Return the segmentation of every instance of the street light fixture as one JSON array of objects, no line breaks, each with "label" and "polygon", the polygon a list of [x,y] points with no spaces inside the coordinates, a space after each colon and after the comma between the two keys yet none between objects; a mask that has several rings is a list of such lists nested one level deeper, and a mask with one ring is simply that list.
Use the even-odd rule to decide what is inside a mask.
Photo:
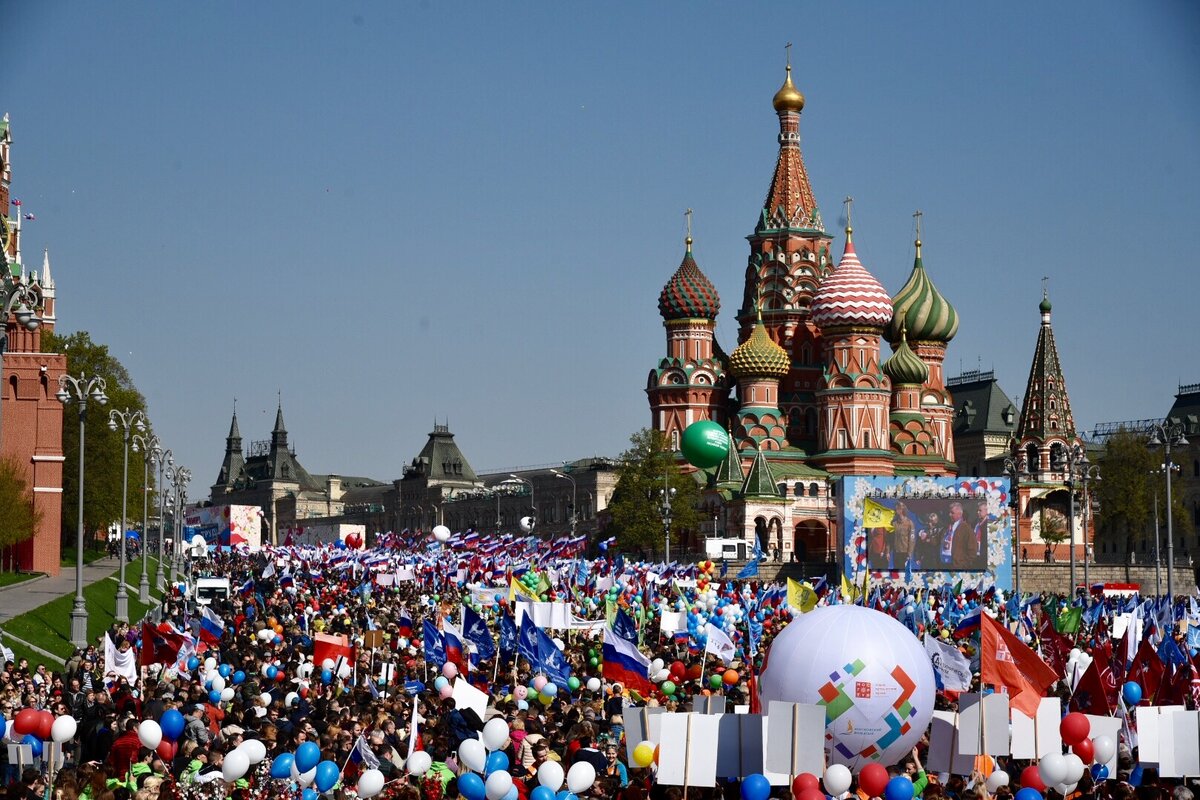
[{"label": "street light fixture", "polygon": [[170,480],[165,471],[174,467],[173,452],[169,449],[165,449],[157,456],[158,478],[157,486],[159,497],[158,526],[158,540],[157,544],[158,560],[156,570],[155,585],[161,597],[165,597],[166,593],[164,558],[165,558],[165,522],[166,504],[171,501],[173,509],[173,500],[168,500],[172,493],[166,488],[166,481]]},{"label": "street light fixture", "polygon": [[1016,595],[1020,597],[1021,546],[1021,531],[1020,526],[1021,514],[1019,490],[1022,481],[1029,477],[1026,458],[1014,441],[1011,454],[1003,459],[1004,471],[1010,480],[1010,494],[1009,501],[1013,511],[1014,539],[1014,588]]},{"label": "street light fixture", "polygon": [[123,470],[121,526],[119,532],[119,548],[120,560],[118,584],[116,595],[115,619],[122,622],[128,622],[128,595],[125,583],[128,470],[128,460],[131,429],[135,429],[140,433],[146,430],[144,412],[127,408],[123,411],[115,409],[110,410],[108,427],[114,432],[121,431],[123,439]]},{"label": "street light fixture", "polygon": [[1173,519],[1172,498],[1172,472],[1179,468],[1171,459],[1171,447],[1186,447],[1189,443],[1184,435],[1182,425],[1167,423],[1150,425],[1151,438],[1148,443],[1151,447],[1163,446],[1164,460],[1162,467],[1166,476],[1167,567],[1167,592],[1173,604],[1175,598],[1174,587]]},{"label": "street light fixture", "polygon": [[1088,482],[1097,482],[1101,480],[1100,469],[1099,465],[1093,464],[1085,467],[1080,474],[1084,501],[1083,526],[1084,548],[1084,585],[1090,593],[1091,587],[1089,572],[1089,561],[1093,554],[1089,552],[1092,546],[1088,531],[1091,517],[1091,494],[1088,488]]},{"label": "street light fixture", "polygon": [[[0,252],[0,271],[4,280],[0,288],[0,309],[4,310],[0,318],[0,378],[3,372],[3,356],[7,349],[7,322],[10,314],[15,315],[17,323],[30,331],[36,330],[43,320],[34,312],[41,304],[41,294],[32,286],[18,281],[13,277],[2,252]],[[0,401],[4,393],[0,392]]]},{"label": "street light fixture", "polygon": [[[1089,463],[1085,449],[1081,443],[1076,440],[1065,452],[1066,479],[1065,484],[1068,490],[1068,532],[1070,544],[1070,594],[1073,598],[1077,592],[1076,573],[1075,524],[1075,487],[1082,473],[1087,470]],[[1086,530],[1084,530],[1084,538],[1086,546]]]},{"label": "street light fixture", "polygon": [[78,378],[66,374],[59,376],[59,387],[56,397],[64,405],[75,399],[78,405],[79,435],[78,516],[77,522],[76,593],[71,614],[71,643],[77,647],[85,647],[87,643],[87,632],[88,614],[83,592],[84,528],[84,466],[86,413],[89,399],[100,405],[107,404],[106,383],[103,377],[95,376],[89,378],[82,372]]},{"label": "street light fixture", "polygon": [[174,488],[174,497],[172,525],[172,551],[169,557],[169,572],[168,585],[172,587],[176,584],[176,577],[180,567],[182,552],[182,527],[180,517],[180,512],[186,501],[186,487],[191,477],[190,471],[185,467],[171,465],[166,468],[166,475],[171,481]]},{"label": "street light fixture", "polygon": [[576,532],[577,520],[577,483],[575,478],[558,470],[550,470],[556,477],[570,481],[572,488],[572,497],[570,522],[570,532],[573,538]]},{"label": "street light fixture", "polygon": [[672,519],[672,510],[671,501],[676,493],[676,489],[669,486],[669,471],[665,471],[664,476],[664,488],[659,490],[660,502],[659,511],[664,531],[664,563],[670,563],[670,534]]},{"label": "street light fixture", "polygon": [[144,606],[150,602],[150,588],[147,563],[149,546],[148,531],[148,513],[149,495],[151,491],[148,481],[151,463],[158,464],[163,452],[159,438],[154,433],[147,435],[135,434],[132,438],[132,450],[143,454],[144,469],[143,490],[143,522],[141,534],[142,567],[139,585],[139,600]]}]

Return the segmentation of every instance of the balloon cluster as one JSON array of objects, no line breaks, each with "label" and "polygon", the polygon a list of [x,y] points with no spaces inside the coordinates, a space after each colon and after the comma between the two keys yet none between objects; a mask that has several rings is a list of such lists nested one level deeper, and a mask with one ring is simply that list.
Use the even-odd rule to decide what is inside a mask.
[{"label": "balloon cluster", "polygon": [[[1113,759],[1116,753],[1116,743],[1110,736],[1104,735],[1089,738],[1091,731],[1090,722],[1084,714],[1073,712],[1065,715],[1060,723],[1060,734],[1064,743],[1070,747],[1070,753],[1051,753],[1041,758],[1038,764],[1027,767],[1022,771],[1020,778],[1021,789],[1015,795],[1016,800],[1041,800],[1042,794],[1048,787],[1065,797],[1075,790],[1076,786],[1090,766],[1091,777],[1096,781],[1103,781],[1109,777],[1107,763]],[[1004,775],[1005,784],[1009,776]]]},{"label": "balloon cluster", "polygon": [[[458,777],[458,791],[467,800],[514,800],[520,795],[512,776],[508,757],[504,750],[510,742],[510,726],[503,718],[497,717],[486,722],[479,739],[465,739],[458,749],[458,761],[469,770]],[[560,762],[548,761],[539,766],[537,773],[538,784],[530,794],[531,800],[574,800],[577,795],[590,789],[596,778],[595,767],[585,762],[576,763],[565,773]],[[567,789],[565,797],[560,791],[565,781]],[[412,762],[410,758],[409,769],[412,775]],[[428,766],[422,761],[423,772]],[[425,754],[417,752],[413,758]]]}]

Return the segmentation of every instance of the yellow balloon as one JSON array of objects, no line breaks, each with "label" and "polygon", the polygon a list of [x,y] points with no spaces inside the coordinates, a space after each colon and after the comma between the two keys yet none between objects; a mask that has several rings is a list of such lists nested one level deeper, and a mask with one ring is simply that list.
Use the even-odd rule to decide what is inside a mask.
[{"label": "yellow balloon", "polygon": [[633,756],[633,761],[636,767],[642,768],[647,767],[653,762],[654,752],[654,747],[649,741],[643,741],[634,747]]}]

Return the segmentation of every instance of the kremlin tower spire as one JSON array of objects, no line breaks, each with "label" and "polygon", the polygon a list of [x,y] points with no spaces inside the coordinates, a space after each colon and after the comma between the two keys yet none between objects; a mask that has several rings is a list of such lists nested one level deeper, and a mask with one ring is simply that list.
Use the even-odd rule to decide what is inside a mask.
[{"label": "kremlin tower spire", "polygon": [[852,239],[853,230],[849,223],[851,198],[847,197],[847,228],[844,254],[836,269],[825,276],[811,306],[812,321],[821,329],[823,336],[824,375],[823,388],[817,392],[820,414],[820,447],[816,460],[830,472],[852,474],[892,474],[894,469],[888,435],[888,414],[891,384],[880,365],[880,339],[892,316],[891,298],[858,259]]},{"label": "kremlin tower spire", "polygon": [[1048,472],[1061,471],[1067,448],[1076,440],[1073,416],[1051,324],[1051,303],[1048,298],[1048,293],[1043,286],[1043,297],[1039,305],[1041,323],[1016,434],[1019,446],[1026,455],[1028,469],[1036,475],[1045,476]]},{"label": "kremlin tower spire", "polygon": [[650,400],[653,427],[664,433],[672,450],[678,450],[683,430],[694,421],[709,420],[723,423],[728,384],[725,373],[724,357],[715,341],[716,317],[720,307],[719,296],[713,284],[696,264],[692,248],[691,225],[691,208],[686,212],[688,232],[685,242],[685,252],[680,265],[660,293],[658,305],[666,332],[667,354],[649,374],[646,390]]}]

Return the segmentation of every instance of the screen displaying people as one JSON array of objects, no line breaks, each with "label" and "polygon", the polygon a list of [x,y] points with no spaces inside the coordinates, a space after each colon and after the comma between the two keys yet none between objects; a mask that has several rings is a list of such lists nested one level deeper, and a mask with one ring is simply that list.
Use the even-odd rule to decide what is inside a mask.
[{"label": "screen displaying people", "polygon": [[989,516],[987,500],[979,498],[939,498],[904,497],[900,498],[873,498],[874,502],[893,511],[890,527],[880,526],[868,528],[866,534],[867,562],[870,569],[880,571],[983,571],[987,569],[989,526],[997,524],[996,518]]}]

